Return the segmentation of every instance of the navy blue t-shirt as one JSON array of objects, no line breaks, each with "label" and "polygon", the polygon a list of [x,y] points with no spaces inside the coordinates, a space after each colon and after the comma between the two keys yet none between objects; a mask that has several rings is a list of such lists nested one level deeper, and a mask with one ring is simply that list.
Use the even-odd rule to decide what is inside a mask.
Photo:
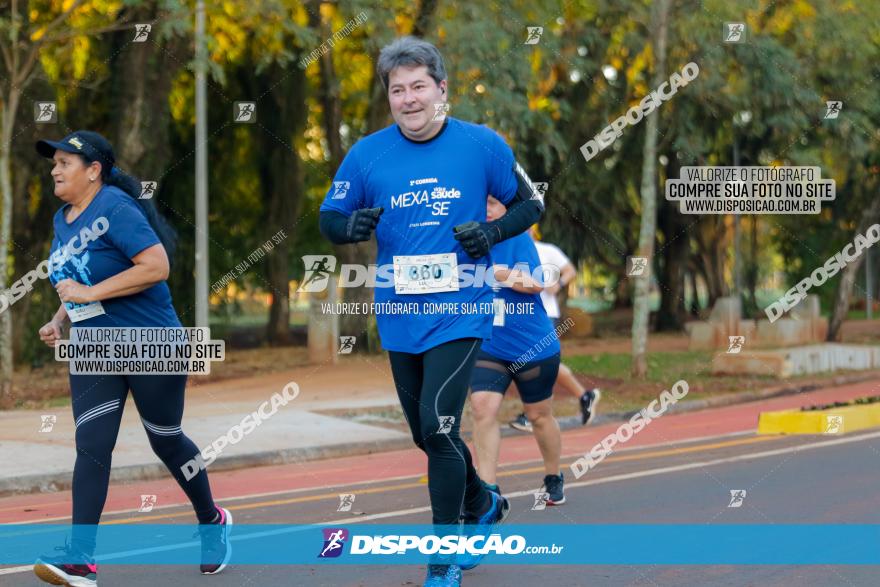
[{"label": "navy blue t-shirt", "polygon": [[[377,261],[380,267],[392,265],[395,256],[414,256],[453,253],[458,265],[491,265],[488,258],[471,259],[454,238],[453,227],[469,221],[485,222],[487,195],[491,194],[505,204],[509,204],[516,194],[517,184],[512,150],[497,133],[486,127],[447,117],[445,127],[429,141],[417,142],[406,138],[395,124],[359,140],[347,154],[320,209],[349,215],[357,209],[383,207],[384,211],[376,228],[378,248]],[[394,287],[376,287],[376,303],[414,304],[425,308],[431,304],[455,304],[473,309],[489,307],[488,312],[398,314],[377,312],[377,322],[383,349],[418,354],[447,341],[464,338],[487,338],[491,332],[491,288],[478,278],[475,285],[464,285],[457,291],[436,291],[424,293],[397,293]]]},{"label": "navy blue t-shirt", "polygon": [[[129,196],[116,187],[104,185],[85,210],[70,224],[64,219],[70,205],[64,206],[56,212],[53,220],[55,233],[50,254],[50,280],[53,286],[63,279],[71,279],[85,285],[95,285],[133,266],[132,258],[146,249],[161,242],[137,203]],[[180,327],[180,323],[173,307],[169,288],[164,281],[135,294],[102,300],[103,313],[74,323],[75,327]],[[67,310],[88,310],[87,305],[67,302]]]},{"label": "navy blue t-shirt", "polygon": [[[502,360],[516,362],[531,350],[529,362],[545,359],[561,352],[559,340],[554,334],[553,326],[545,310],[539,293],[525,293],[516,291],[509,287],[500,287],[496,295],[505,302],[505,308],[513,310],[504,313],[503,326],[493,326],[491,339],[483,342],[481,350]],[[541,272],[535,271],[541,264],[534,242],[527,233],[523,233],[497,244],[491,250],[493,262],[497,265],[503,265],[510,269],[527,268],[531,276],[541,279]]]}]

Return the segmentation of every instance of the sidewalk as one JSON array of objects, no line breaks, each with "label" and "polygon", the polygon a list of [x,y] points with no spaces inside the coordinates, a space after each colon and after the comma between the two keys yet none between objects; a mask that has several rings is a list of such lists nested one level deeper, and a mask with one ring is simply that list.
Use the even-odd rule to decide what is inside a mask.
[{"label": "sidewalk", "polygon": [[[282,463],[408,447],[412,442],[409,434],[319,414],[316,410],[395,406],[398,402],[387,364],[352,356],[341,365],[331,367],[312,365],[252,378],[201,384],[196,377],[189,379],[182,429],[201,448],[209,445],[291,382],[296,382],[300,389],[299,395],[237,443],[228,445],[210,469],[214,470]],[[0,472],[0,495],[22,492],[61,490],[69,487],[75,458],[74,425],[71,411],[68,405],[52,409],[0,411],[0,452],[3,456],[3,466]],[[133,402],[129,395],[113,457],[111,481],[122,481],[162,477],[169,473],[153,453]],[[55,415],[56,421],[50,432],[40,432],[43,415]]]},{"label": "sidewalk", "polygon": [[[299,396],[234,445],[228,445],[211,467],[211,471],[297,462],[412,448],[411,436],[395,428],[364,424],[316,412],[337,409],[397,407],[398,403],[387,362],[353,356],[332,367],[311,365],[268,375],[203,384],[193,377],[188,388],[182,429],[201,448],[207,447],[292,380],[301,388]],[[54,409],[0,412],[0,451],[4,462],[0,475],[0,495],[69,489],[75,455],[73,419],[68,405]],[[759,400],[765,405],[795,407],[819,401],[825,403],[875,394],[880,384],[876,373],[835,377],[834,387],[801,395],[808,390],[784,385],[759,392],[723,396],[715,400],[683,401],[675,406],[674,414]],[[134,406],[129,397],[113,458],[112,481],[132,481],[167,477],[167,470],[153,453]],[[629,414],[601,414],[588,430],[580,427],[579,417],[560,420],[562,428],[577,428],[591,434],[608,424],[628,418]],[[698,418],[707,425],[706,436],[725,429],[725,410],[718,409],[713,418]],[[57,420],[50,432],[40,432],[42,415],[55,415]],[[646,429],[642,434],[645,439],[653,435]],[[770,402],[766,399],[786,395]]]}]

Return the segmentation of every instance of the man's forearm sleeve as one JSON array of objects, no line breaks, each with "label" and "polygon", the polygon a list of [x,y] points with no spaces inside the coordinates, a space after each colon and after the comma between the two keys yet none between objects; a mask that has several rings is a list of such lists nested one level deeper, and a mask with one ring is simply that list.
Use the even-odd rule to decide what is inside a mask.
[{"label": "man's forearm sleeve", "polygon": [[319,215],[319,228],[322,235],[335,244],[346,244],[351,242],[347,234],[347,225],[349,217],[341,213],[333,211],[322,211]]},{"label": "man's forearm sleeve", "polygon": [[508,209],[504,216],[488,224],[497,232],[496,243],[517,235],[527,230],[531,225],[535,223],[541,218],[543,210],[543,206],[533,200],[524,201],[520,200],[515,200]]},{"label": "man's forearm sleeve", "polygon": [[523,232],[540,219],[544,211],[543,194],[532,182],[522,167],[515,161],[513,170],[517,183],[517,189],[514,199],[508,207],[506,214],[501,218],[490,223],[496,233],[497,242],[505,240]]}]

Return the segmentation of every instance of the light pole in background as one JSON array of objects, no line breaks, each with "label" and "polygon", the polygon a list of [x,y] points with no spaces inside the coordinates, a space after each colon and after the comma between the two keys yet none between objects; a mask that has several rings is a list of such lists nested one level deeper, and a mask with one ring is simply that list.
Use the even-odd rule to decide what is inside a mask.
[{"label": "light pole in background", "polygon": [[196,0],[195,41],[195,161],[196,165],[195,174],[195,287],[196,327],[209,327],[208,308],[209,304],[208,291],[209,272],[208,267],[208,198],[206,126],[207,122],[206,101],[206,61],[207,57],[205,47],[205,9],[204,0]]},{"label": "light pole in background", "polygon": [[[733,218],[734,226],[734,287],[737,298],[742,297],[742,266],[740,238],[741,236],[740,215],[735,213]],[[752,116],[750,110],[739,111],[734,117],[733,122],[733,166],[737,167],[740,166],[740,157],[737,128],[745,126],[750,121]]]}]

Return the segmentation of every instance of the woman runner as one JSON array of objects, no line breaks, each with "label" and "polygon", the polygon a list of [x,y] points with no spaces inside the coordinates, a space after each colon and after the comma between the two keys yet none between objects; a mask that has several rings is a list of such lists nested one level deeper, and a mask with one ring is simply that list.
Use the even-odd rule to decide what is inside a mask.
[{"label": "woman runner", "polygon": [[[174,248],[174,234],[148,200],[139,200],[141,185],[114,166],[115,158],[111,144],[99,134],[91,131],[75,131],[60,141],[41,140],[35,145],[39,154],[54,161],[51,174],[55,184],[55,195],[65,203],[54,216],[54,235],[49,262],[51,280],[62,302],[52,319],[39,330],[40,338],[51,348],[60,339],[64,324],[70,319],[73,328],[118,327],[154,327],[181,328],[166,281]],[[74,587],[91,587],[97,585],[97,567],[94,562],[97,528],[107,496],[112,456],[127,395],[130,390],[151,446],[191,501],[197,517],[202,541],[202,574],[215,574],[224,569],[232,553],[227,537],[233,520],[230,512],[214,503],[205,469],[187,481],[181,468],[200,451],[181,429],[187,375],[69,375],[77,452],[72,481],[72,537],[59,556],[42,556],[33,567],[38,577],[49,583]],[[81,238],[90,232],[93,238]]]}]

